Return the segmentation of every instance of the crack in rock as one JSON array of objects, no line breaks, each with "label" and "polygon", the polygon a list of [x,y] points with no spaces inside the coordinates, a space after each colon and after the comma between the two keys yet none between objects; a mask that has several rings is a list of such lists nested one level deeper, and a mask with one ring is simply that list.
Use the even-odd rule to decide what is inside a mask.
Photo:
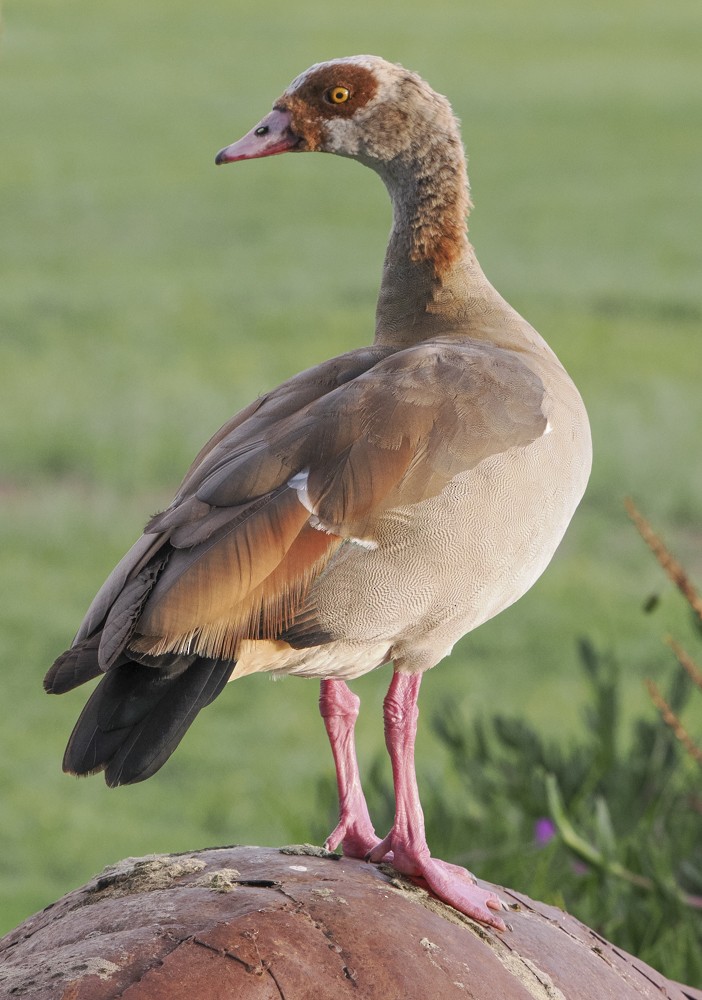
[{"label": "crack in rock", "polygon": [[250,974],[261,975],[266,971],[266,964],[261,959],[257,949],[256,948],[258,961],[256,965],[252,965],[229,948],[220,948],[200,939],[196,935],[186,939],[196,945],[236,962],[244,967],[245,971]]},{"label": "crack in rock", "polygon": [[247,973],[259,976],[268,975],[273,982],[282,1000],[286,1000],[285,994],[281,985],[272,968],[271,962],[262,958],[257,944],[258,930],[251,930],[242,932],[243,937],[252,943],[256,953],[257,963],[253,965],[228,948],[218,948],[196,937],[188,939],[195,944],[242,965]]},{"label": "crack in rock", "polygon": [[[329,949],[339,956],[340,961],[345,962],[344,948],[335,941],[334,932],[326,926],[323,920],[319,920],[312,915],[301,900],[296,899],[289,891],[280,886],[279,890],[293,905],[291,912],[304,918],[310,922],[314,928],[324,936]],[[343,964],[342,971],[345,977],[352,982],[354,986],[358,985],[356,971]],[[347,903],[342,897],[338,897],[338,902]],[[315,896],[318,891],[314,891]]]}]

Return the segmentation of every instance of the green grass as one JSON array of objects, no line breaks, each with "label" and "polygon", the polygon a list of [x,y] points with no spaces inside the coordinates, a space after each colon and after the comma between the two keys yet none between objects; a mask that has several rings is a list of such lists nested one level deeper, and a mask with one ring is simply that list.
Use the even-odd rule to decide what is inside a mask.
[{"label": "green grass", "polygon": [[[368,341],[390,211],[381,183],[357,165],[329,157],[289,157],[215,170],[213,153],[254,125],[293,76],[319,58],[373,51],[417,69],[450,98],[463,122],[476,208],[470,230],[487,275],[555,348],[581,388],[591,414],[596,455],[590,490],[553,565],[530,595],[468,639],[425,681],[423,720],[450,694],[470,716],[517,712],[554,737],[578,727],[583,692],[575,641],[585,634],[627,666],[622,682],[629,713],[647,709],[641,679],[666,669],[659,637],[670,628],[684,641],[691,626],[623,514],[622,498],[632,493],[699,580],[702,576],[700,394],[702,135],[697,82],[702,20],[697,0],[593,2],[393,3],[360,0],[351,8],[264,0],[248,13],[220,0],[201,6],[179,0],[78,0],[68,6],[47,0],[8,0],[0,62],[1,204],[0,249],[0,503],[0,679],[4,720],[0,733],[0,932],[121,856],[239,841],[271,843],[320,837],[330,817],[318,785],[330,769],[313,683],[251,679],[230,689],[200,718],[169,765],[145,785],[109,792],[98,779],[78,782],[59,772],[64,742],[85,696],[48,699],[40,689],[44,670],[69,641],[98,585],[153,511],[165,504],[196,449],[221,422],[255,395],[303,367]],[[365,706],[358,732],[366,764],[383,746],[379,707],[389,675],[387,669],[358,682]],[[424,725],[420,767],[425,776],[441,773],[444,750]],[[655,590],[662,598],[655,615],[643,618],[641,604]]]}]

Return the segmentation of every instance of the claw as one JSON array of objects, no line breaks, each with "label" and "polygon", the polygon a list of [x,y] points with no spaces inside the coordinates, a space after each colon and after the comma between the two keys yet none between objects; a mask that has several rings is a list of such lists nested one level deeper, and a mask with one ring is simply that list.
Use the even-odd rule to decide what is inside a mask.
[{"label": "claw", "polygon": [[371,824],[360,824],[354,821],[356,817],[343,817],[326,840],[324,844],[325,849],[330,851],[341,849],[344,856],[366,860],[373,848],[377,843],[377,838]]}]

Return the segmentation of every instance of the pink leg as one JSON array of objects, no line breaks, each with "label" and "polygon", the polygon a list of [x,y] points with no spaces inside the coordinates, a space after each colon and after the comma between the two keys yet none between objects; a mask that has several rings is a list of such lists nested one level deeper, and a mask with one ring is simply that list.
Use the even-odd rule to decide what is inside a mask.
[{"label": "pink leg", "polygon": [[386,742],[392,765],[396,804],[395,820],[392,829],[386,838],[370,850],[368,860],[378,862],[392,852],[392,864],[399,871],[407,875],[420,878],[438,898],[468,916],[501,930],[505,930],[505,924],[493,911],[501,909],[502,905],[497,895],[477,887],[473,876],[463,868],[431,858],[425,835],[424,821],[415,774],[414,753],[418,714],[417,701],[422,674],[404,674],[395,672],[384,702],[384,717]]},{"label": "pink leg", "polygon": [[379,843],[371,821],[361,784],[354,743],[354,726],[359,710],[360,700],[342,680],[326,679],[321,681],[319,702],[320,710],[328,735],[335,763],[340,807],[340,820],[325,842],[325,849],[333,850],[340,844],[345,855],[350,857],[365,858],[369,851]]}]

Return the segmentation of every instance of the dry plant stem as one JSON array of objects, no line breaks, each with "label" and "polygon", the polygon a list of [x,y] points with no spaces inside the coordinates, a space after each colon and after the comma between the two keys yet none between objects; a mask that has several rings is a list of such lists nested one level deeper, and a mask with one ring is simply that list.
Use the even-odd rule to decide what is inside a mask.
[{"label": "dry plant stem", "polygon": [[646,683],[650,697],[659,711],[664,722],[673,732],[676,738],[685,748],[688,754],[702,767],[702,749],[697,746],[683,726],[681,721],[663,697],[655,683],[649,679]]},{"label": "dry plant stem", "polygon": [[[702,599],[682,566],[673,556],[631,499],[627,497],[625,504],[627,511],[645,542],[653,552],[664,571],[681,592],[698,618],[702,621]],[[663,720],[670,728],[692,758],[702,766],[702,751],[691,738],[679,718],[666,701],[653,681],[646,680],[647,689],[654,704],[660,713]],[[666,642],[670,646],[679,662],[696,685],[702,690],[702,674],[692,659],[677,642],[668,635]]]},{"label": "dry plant stem", "polygon": [[678,661],[688,674],[695,685],[702,690],[702,672],[682,646],[678,643],[669,635],[665,641],[673,651]]},{"label": "dry plant stem", "polygon": [[660,537],[655,533],[650,524],[639,511],[631,498],[626,498],[625,503],[627,512],[644,540],[656,557],[666,574],[681,592],[701,622],[702,620],[702,599],[682,566],[669,551]]}]

